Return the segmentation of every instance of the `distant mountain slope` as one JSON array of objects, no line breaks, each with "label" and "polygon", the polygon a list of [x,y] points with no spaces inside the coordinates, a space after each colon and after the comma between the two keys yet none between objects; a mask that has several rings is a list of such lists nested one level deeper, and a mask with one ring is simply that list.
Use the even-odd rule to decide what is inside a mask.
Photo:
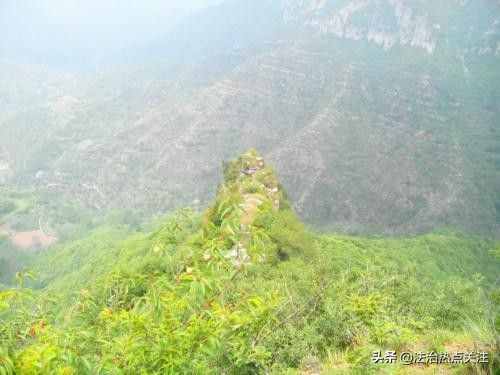
[{"label": "distant mountain slope", "polygon": [[61,69],[93,70],[101,68],[111,62],[119,63],[123,60],[122,52],[126,50],[130,51],[167,33],[192,14],[221,2],[221,0],[149,0],[147,4],[138,2],[125,2],[117,0],[108,0],[104,2],[96,0],[60,2],[56,0],[45,0],[34,3],[12,0],[3,0],[0,5],[0,58],[22,63],[48,64]]},{"label": "distant mountain slope", "polygon": [[[84,91],[63,82],[60,93],[30,111],[21,111],[3,121],[1,146],[8,151],[18,181],[53,191],[97,209],[128,206],[159,211],[200,201],[205,204],[213,194],[221,162],[250,147],[258,147],[273,161],[299,213],[310,223],[352,232],[414,233],[445,226],[486,233],[496,230],[500,199],[497,195],[500,141],[496,132],[500,106],[499,35],[500,14],[498,1],[458,1],[439,6],[427,1],[410,3],[394,0],[290,1],[263,1],[250,4],[232,0],[191,17],[166,39],[145,48],[151,62],[94,77],[85,77]],[[26,145],[20,155],[15,144],[19,137],[12,129],[25,122],[28,136],[38,126],[37,148]]]}]

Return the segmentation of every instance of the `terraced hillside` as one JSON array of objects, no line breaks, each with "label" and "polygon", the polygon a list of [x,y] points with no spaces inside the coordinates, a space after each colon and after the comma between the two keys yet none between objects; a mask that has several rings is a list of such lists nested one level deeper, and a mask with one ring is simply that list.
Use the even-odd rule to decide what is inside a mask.
[{"label": "terraced hillside", "polygon": [[[500,104],[499,34],[500,4],[490,1],[457,1],[438,6],[426,0],[409,4],[398,0],[301,1],[289,0],[280,2],[263,1],[245,5],[231,0],[191,17],[166,39],[145,49],[151,61],[90,77],[77,74],[58,78],[51,91],[27,109],[14,97],[0,129],[1,165],[0,178],[33,187],[98,210],[126,206],[154,213],[189,204],[207,203],[215,190],[221,163],[251,146],[259,148],[275,166],[299,213],[309,223],[350,232],[415,233],[446,226],[488,233],[496,231],[500,208],[498,192],[499,142],[497,127]],[[25,135],[14,131],[19,123],[25,124]],[[249,14],[260,20],[258,29],[249,20]],[[224,22],[231,13],[232,22]]]}]

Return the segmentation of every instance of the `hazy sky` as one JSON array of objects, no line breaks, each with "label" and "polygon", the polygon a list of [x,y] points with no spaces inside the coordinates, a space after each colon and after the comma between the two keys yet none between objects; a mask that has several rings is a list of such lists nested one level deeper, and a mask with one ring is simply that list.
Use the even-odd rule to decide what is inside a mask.
[{"label": "hazy sky", "polygon": [[67,56],[90,52],[95,55],[105,54],[111,50],[118,50],[159,38],[186,15],[209,5],[217,4],[221,0],[0,0],[0,57],[9,58],[28,55],[42,56],[53,60],[58,53]]}]

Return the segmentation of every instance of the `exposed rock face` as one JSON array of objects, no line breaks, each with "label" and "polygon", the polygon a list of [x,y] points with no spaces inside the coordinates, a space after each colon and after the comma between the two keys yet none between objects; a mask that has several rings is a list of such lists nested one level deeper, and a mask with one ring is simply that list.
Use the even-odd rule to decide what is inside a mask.
[{"label": "exposed rock face", "polygon": [[[364,40],[377,44],[387,50],[397,45],[423,48],[427,53],[432,54],[436,46],[436,38],[427,16],[417,14],[410,4],[396,0],[389,0],[385,2],[365,0],[357,0],[348,2],[338,10],[324,12],[327,2],[323,1],[306,8],[305,15],[307,19],[306,25],[317,32],[324,34],[332,34],[338,37],[357,41]],[[382,22],[356,22],[356,15],[366,16],[367,12],[371,18]],[[393,19],[382,19],[388,13]]]},{"label": "exposed rock face", "polygon": [[[499,3],[480,1],[474,2],[450,1],[442,6],[430,1],[376,0],[353,0],[336,2],[325,0],[287,0],[284,4],[284,20],[291,23],[303,23],[311,31],[321,34],[330,34],[340,38],[357,41],[363,40],[377,45],[386,50],[399,46],[420,49],[431,55],[438,49],[444,49],[449,48],[450,33],[462,31],[468,34],[475,44],[475,53],[482,54],[494,54],[496,45],[500,37],[499,28]],[[473,24],[474,20],[470,17],[470,13],[475,13],[484,17],[481,25]],[[446,12],[454,12],[454,20],[450,20]]]},{"label": "exposed rock face", "polygon": [[225,259],[226,258],[230,259],[232,263],[236,268],[240,268],[246,265],[250,264],[250,258],[248,255],[246,248],[240,243],[236,245],[230,250],[225,254]]}]

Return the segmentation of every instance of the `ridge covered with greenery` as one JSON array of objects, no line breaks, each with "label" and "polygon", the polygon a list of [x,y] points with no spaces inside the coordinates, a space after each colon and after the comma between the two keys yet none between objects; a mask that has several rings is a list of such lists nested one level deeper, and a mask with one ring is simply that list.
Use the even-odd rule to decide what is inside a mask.
[{"label": "ridge covered with greenery", "polygon": [[[102,225],[77,240],[68,240],[39,255],[33,270],[17,273],[17,286],[0,290],[0,374],[312,374],[429,373],[488,374],[498,370],[500,319],[500,294],[497,283],[500,263],[495,259],[494,242],[453,233],[436,233],[410,238],[366,238],[312,233],[298,220],[276,175],[254,149],[224,166],[224,180],[211,207],[202,215],[186,209],[169,216],[150,230],[121,225]],[[490,365],[467,365],[413,366],[372,364],[371,354],[378,350],[437,351],[486,351],[491,352]]]}]

